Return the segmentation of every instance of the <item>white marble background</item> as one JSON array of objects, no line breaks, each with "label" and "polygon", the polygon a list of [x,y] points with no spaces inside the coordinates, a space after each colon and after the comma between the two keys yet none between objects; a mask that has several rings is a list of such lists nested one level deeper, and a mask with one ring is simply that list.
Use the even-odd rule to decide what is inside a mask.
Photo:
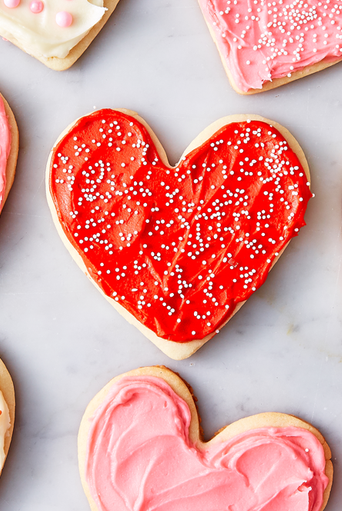
[{"label": "white marble background", "polygon": [[[285,87],[260,95],[240,97],[231,89],[196,0],[121,0],[111,19],[81,59],[68,72],[53,72],[7,42],[0,41],[0,89],[10,103],[17,117],[21,138],[20,154],[16,180],[0,220],[0,355],[11,370],[17,393],[17,418],[12,446],[0,483],[0,509],[6,511],[76,511],[89,509],[78,475],[76,439],[80,419],[88,401],[113,376],[142,365],[165,364],[182,375],[195,389],[207,439],[224,425],[241,417],[264,411],[279,411],[297,415],[311,422],[323,432],[332,448],[335,467],[335,481],[327,511],[340,511],[342,504],[342,327],[341,323],[342,283],[341,271],[342,111],[341,64]],[[306,217],[307,226],[291,244],[263,286],[219,334],[190,359],[179,362],[171,361],[131,326],[104,300],[71,259],[56,232],[45,200],[44,173],[49,150],[60,132],[77,117],[92,111],[94,107],[124,107],[136,110],[146,119],[162,141],[173,164],[196,135],[217,118],[233,113],[257,113],[282,123],[295,135],[305,151],[311,167],[313,187],[316,197],[310,202]]]}]

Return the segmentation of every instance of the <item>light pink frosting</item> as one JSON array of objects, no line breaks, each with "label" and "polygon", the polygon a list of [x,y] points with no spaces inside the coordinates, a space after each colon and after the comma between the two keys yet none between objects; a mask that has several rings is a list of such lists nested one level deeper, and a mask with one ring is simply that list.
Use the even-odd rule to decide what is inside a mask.
[{"label": "light pink frosting", "polygon": [[99,511],[298,511],[319,511],[323,501],[323,493],[329,481],[324,473],[325,458],[322,446],[315,436],[305,429],[292,427],[255,429],[238,435],[226,442],[215,441],[204,446],[196,446],[189,439],[190,412],[187,404],[161,379],[153,377],[125,377],[112,386],[104,401],[96,411],[91,421],[88,442],[86,465],[86,478],[90,491]]},{"label": "light pink frosting", "polygon": [[332,62],[342,58],[342,3],[328,0],[316,1],[318,0],[275,0],[271,1],[261,0],[199,0],[203,13],[214,32],[221,54],[227,65],[238,88],[243,91],[261,88],[265,82],[278,78],[289,76],[294,72],[321,61]]},{"label": "light pink frosting", "polygon": [[8,121],[7,116],[5,110],[4,103],[0,95],[0,211],[4,200],[5,191],[6,187],[6,170],[8,157],[10,152],[11,144],[11,135]]}]

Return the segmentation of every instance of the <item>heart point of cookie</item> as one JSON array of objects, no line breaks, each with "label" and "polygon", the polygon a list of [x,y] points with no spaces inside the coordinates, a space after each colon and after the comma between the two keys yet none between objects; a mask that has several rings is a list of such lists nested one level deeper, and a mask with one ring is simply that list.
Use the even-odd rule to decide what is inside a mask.
[{"label": "heart point of cookie", "polygon": [[304,223],[304,213],[310,196],[308,166],[300,146],[285,128],[258,116],[232,116],[221,119],[205,130],[187,149],[175,167],[170,166],[159,141],[147,124],[133,112],[105,109],[93,113],[78,120],[62,134],[52,151],[48,162],[47,193],[52,213],[60,235],[75,259],[111,303],[166,353],[173,358],[186,358],[212,337],[262,284],[292,237],[297,235]]}]

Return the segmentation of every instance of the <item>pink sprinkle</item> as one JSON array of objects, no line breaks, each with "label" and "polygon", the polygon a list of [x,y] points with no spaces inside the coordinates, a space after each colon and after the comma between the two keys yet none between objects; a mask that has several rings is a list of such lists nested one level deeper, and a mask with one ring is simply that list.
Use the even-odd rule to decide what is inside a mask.
[{"label": "pink sprinkle", "polygon": [[43,8],[44,10],[44,5],[42,1],[38,0],[33,0],[30,4],[30,8],[31,12],[36,14],[42,12]]},{"label": "pink sprinkle", "polygon": [[10,8],[14,8],[18,7],[19,3],[20,5],[20,0],[4,0],[4,3],[6,7]]},{"label": "pink sprinkle", "polygon": [[59,26],[64,28],[68,27],[73,23],[73,19],[72,15],[69,12],[63,11],[56,13],[56,22]]}]

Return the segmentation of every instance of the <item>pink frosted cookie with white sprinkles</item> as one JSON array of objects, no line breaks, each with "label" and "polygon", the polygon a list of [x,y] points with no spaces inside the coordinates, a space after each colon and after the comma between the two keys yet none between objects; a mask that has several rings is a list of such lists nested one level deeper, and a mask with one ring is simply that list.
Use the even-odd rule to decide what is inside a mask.
[{"label": "pink frosted cookie with white sprinkles", "polygon": [[330,1],[304,0],[254,0],[250,2],[243,0],[198,0],[213,38],[217,46],[226,71],[233,88],[241,94],[250,94],[274,88],[326,68],[342,60],[342,0]]},{"label": "pink frosted cookie with white sprinkles", "polygon": [[70,1],[58,0],[0,0],[0,35],[40,61],[50,68],[56,70],[64,70],[69,68],[83,53],[105,24],[114,10],[119,0],[74,0]]},{"label": "pink frosted cookie with white sprinkles", "polygon": [[225,117],[207,128],[186,150],[176,166],[172,168],[159,141],[147,124],[132,111],[103,109],[79,119],[61,135],[51,152],[47,167],[47,196],[56,226],[64,242],[77,262],[112,305],[170,357],[180,359],[188,357],[218,332],[262,284],[292,237],[297,235],[304,223],[304,215],[308,201],[311,197],[308,166],[304,155],[297,142],[285,128],[261,117],[244,115]]}]

